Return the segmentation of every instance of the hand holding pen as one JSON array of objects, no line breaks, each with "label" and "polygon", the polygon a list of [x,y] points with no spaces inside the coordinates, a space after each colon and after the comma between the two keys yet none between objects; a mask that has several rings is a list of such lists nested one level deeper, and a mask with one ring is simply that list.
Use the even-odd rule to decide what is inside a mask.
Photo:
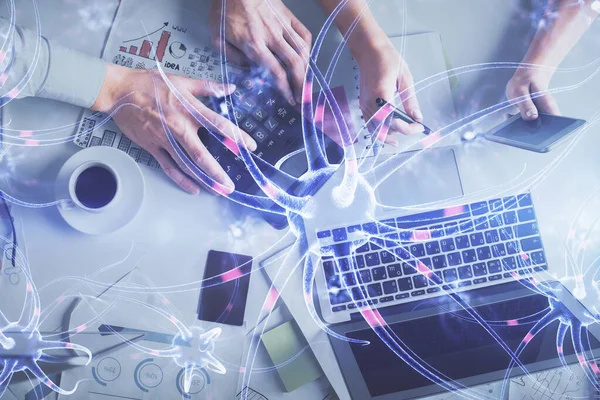
[{"label": "hand holding pen", "polygon": [[402,120],[408,124],[415,124],[413,123],[419,124],[423,126],[423,134],[428,135],[433,131],[431,129],[421,122],[417,121],[401,110],[392,104],[381,98],[376,98],[376,104],[378,108],[380,108],[387,104],[391,106],[393,110],[393,118]]}]

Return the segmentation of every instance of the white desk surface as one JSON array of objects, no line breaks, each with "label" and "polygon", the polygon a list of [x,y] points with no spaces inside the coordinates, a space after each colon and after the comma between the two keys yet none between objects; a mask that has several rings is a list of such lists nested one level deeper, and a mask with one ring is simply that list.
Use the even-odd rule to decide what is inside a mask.
[{"label": "white desk surface", "polygon": [[[40,287],[57,278],[89,276],[99,269],[124,258],[132,250],[126,262],[98,279],[108,282],[135,266],[161,287],[202,280],[204,261],[209,248],[256,255],[276,242],[282,235],[260,220],[222,199],[205,194],[195,197],[182,193],[160,173],[143,168],[147,185],[145,202],[141,213],[131,225],[119,232],[101,237],[92,237],[77,233],[64,223],[55,209],[19,209],[29,261],[36,283]],[[416,0],[409,3],[409,26],[405,32],[398,22],[401,1],[376,2],[372,8],[389,35],[431,30],[440,32],[450,61],[454,67],[483,62],[500,61],[519,61],[528,44],[523,35],[530,29],[529,21],[516,13],[521,0],[485,2],[477,0],[446,1],[442,0]],[[548,197],[536,203],[558,233],[564,233],[584,200],[600,186],[597,129],[592,128],[557,169],[542,182],[539,191]],[[109,24],[88,24],[79,11],[93,3],[109,22],[117,4],[115,0],[98,2],[77,0],[68,2],[39,2],[43,34],[66,45],[93,55],[100,55]],[[14,175],[20,198],[34,202],[52,201],[53,180],[63,162],[78,149],[73,143],[63,145],[33,148],[15,148],[10,152],[17,162]],[[4,117],[14,129],[40,129],[76,123],[80,112],[78,108],[38,99],[13,101],[4,111]],[[512,72],[498,70],[490,72],[479,72],[459,77],[460,86],[455,93],[457,113],[462,116],[503,99],[504,87]],[[524,168],[527,175],[549,164],[558,150],[543,156],[486,142],[467,144],[461,157],[490,161],[490,154],[496,161],[491,164],[504,169],[504,177],[513,176]],[[598,108],[600,79],[596,78],[583,87],[557,95],[563,114],[589,119]],[[293,2],[290,7],[316,35],[325,17],[314,0]],[[588,34],[570,55],[566,64],[572,66],[587,64],[598,53],[597,46]],[[251,299],[263,299],[268,286],[262,274],[253,276],[247,321],[254,321],[260,305]],[[198,288],[186,291],[167,294],[168,298],[184,312],[195,312]],[[74,283],[69,279],[45,287],[41,292],[42,304],[48,304]],[[33,16],[29,1],[17,0],[18,24],[32,26]],[[557,75],[554,85],[570,84],[586,74],[582,72]],[[58,310],[46,323],[54,329],[62,313]],[[274,382],[266,385],[274,392],[264,394],[274,399],[280,386]],[[305,392],[282,394],[280,398],[307,398]],[[243,230],[242,236],[236,239],[229,227],[235,224]],[[496,119],[474,124],[475,131],[491,125]],[[282,313],[274,316],[273,324],[290,316]],[[27,187],[19,182],[38,181],[37,186]],[[73,134],[67,128],[60,136]],[[260,362],[269,363],[263,353]]]}]

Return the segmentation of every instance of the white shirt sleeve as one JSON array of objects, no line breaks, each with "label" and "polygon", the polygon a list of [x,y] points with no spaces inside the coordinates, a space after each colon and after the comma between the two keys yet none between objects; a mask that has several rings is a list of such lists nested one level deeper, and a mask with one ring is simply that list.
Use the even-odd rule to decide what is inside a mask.
[{"label": "white shirt sleeve", "polygon": [[41,97],[60,101],[88,108],[94,103],[101,89],[106,73],[106,65],[103,60],[69,49],[39,35],[33,31],[12,25],[10,21],[0,17],[0,96],[6,99],[32,97]]}]

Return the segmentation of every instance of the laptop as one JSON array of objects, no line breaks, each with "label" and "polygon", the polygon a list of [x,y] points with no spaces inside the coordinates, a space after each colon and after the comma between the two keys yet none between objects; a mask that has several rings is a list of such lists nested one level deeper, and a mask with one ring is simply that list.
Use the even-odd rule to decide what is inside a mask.
[{"label": "laptop", "polygon": [[[330,337],[333,349],[352,399],[407,399],[440,393],[446,389],[422,376],[387,347],[366,322],[359,310],[365,307],[376,309],[399,338],[428,364],[459,384],[470,387],[503,379],[511,359],[491,336],[446,294],[454,290],[487,321],[505,321],[493,327],[499,335],[514,351],[533,325],[506,322],[543,311],[548,307],[548,298],[524,286],[520,280],[535,277],[540,284],[560,285],[552,280],[553,272],[545,242],[547,231],[536,210],[536,196],[530,192],[507,193],[502,196],[478,197],[481,188],[471,176],[473,167],[461,163],[459,147],[441,147],[413,153],[390,155],[375,164],[387,161],[401,167],[379,185],[375,193],[377,203],[387,205],[365,213],[366,203],[359,201],[344,210],[332,206],[327,213],[305,221],[307,240],[313,252],[313,265],[318,265],[315,295],[321,317],[333,331],[350,338],[369,341],[369,345],[356,344]],[[530,372],[561,366],[556,347],[557,324],[551,324],[530,342],[520,358]],[[314,198],[326,200],[327,193],[341,181],[343,172],[341,167]],[[577,362],[568,337],[564,349],[567,362]],[[436,285],[423,273],[428,270],[440,279]],[[600,343],[592,337],[592,349],[598,350]],[[511,375],[524,373],[518,368],[514,368]],[[377,181],[380,177],[370,173],[369,179]]]}]

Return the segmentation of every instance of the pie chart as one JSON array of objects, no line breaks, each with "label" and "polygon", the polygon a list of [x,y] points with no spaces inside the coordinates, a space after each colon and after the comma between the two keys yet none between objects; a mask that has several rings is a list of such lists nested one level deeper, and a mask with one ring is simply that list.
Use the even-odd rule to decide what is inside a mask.
[{"label": "pie chart", "polygon": [[173,58],[178,59],[179,59],[185,56],[187,49],[185,45],[183,43],[179,42],[174,42],[170,45],[169,50],[170,54]]}]

